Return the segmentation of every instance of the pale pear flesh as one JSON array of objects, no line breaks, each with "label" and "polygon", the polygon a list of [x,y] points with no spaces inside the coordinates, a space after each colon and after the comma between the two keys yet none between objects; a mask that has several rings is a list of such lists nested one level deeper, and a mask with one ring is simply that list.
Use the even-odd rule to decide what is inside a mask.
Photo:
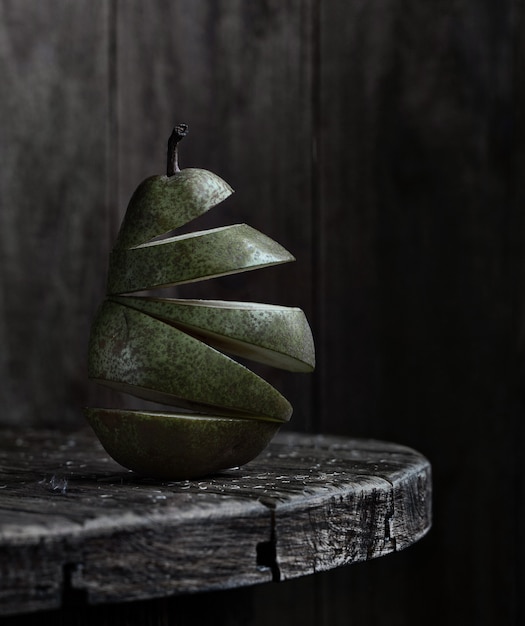
[{"label": "pale pear flesh", "polygon": [[182,226],[203,214],[224,200],[233,193],[232,188],[217,175],[207,170],[196,168],[186,168],[170,176],[152,176],[144,180],[137,188],[131,198],[119,231],[115,248],[127,248],[139,245]]},{"label": "pale pear flesh", "polygon": [[292,412],[292,406],[273,386],[250,370],[224,354],[169,324],[136,310],[107,299],[100,308],[92,325],[89,347],[88,374],[90,378],[102,384],[127,390],[134,395],[185,407],[208,407],[209,411],[217,410],[222,414],[242,415],[247,418],[273,420],[283,422],[289,420]]},{"label": "pale pear flesh", "polygon": [[205,300],[185,300],[181,299],[124,296],[111,298],[112,300],[141,311],[173,325],[200,338],[207,343],[219,350],[254,361],[294,372],[312,372],[315,365],[315,352],[311,330],[304,312],[299,308],[257,303]]},{"label": "pale pear flesh", "polygon": [[123,466],[145,476],[162,479],[183,480],[199,477],[245,464],[262,452],[280,427],[279,423],[273,422],[215,416],[194,416],[182,414],[114,409],[88,408],[86,412],[86,417],[104,448],[112,458]]},{"label": "pale pear flesh", "polygon": [[107,291],[109,295],[117,295],[161,287],[173,286],[227,275],[293,261],[294,257],[278,243],[246,224],[236,224],[228,226],[168,238],[127,249],[113,250],[110,256]]}]

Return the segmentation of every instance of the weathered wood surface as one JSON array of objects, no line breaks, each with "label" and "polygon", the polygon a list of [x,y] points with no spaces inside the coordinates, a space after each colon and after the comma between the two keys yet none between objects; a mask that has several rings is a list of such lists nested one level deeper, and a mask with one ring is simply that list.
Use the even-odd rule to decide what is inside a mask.
[{"label": "weathered wood surface", "polygon": [[10,408],[0,417],[2,424],[23,425],[79,423],[78,401],[87,402],[91,392],[86,383],[85,357],[90,320],[103,293],[111,214],[108,205],[107,149],[109,118],[108,69],[108,3],[104,0],[82,0],[72,3],[54,2],[4,1],[0,2],[0,74],[2,85],[0,104],[0,304],[0,379],[0,404]]},{"label": "weathered wood surface", "polygon": [[8,432],[2,433],[0,448],[0,615],[58,607],[66,589],[84,592],[88,604],[126,601],[198,591],[208,591],[290,579],[397,552],[421,538],[431,525],[431,482],[429,462],[418,453],[400,445],[376,441],[282,433],[254,462],[207,479],[169,483],[142,479],[117,465],[106,454],[90,431],[66,435],[48,431]]}]

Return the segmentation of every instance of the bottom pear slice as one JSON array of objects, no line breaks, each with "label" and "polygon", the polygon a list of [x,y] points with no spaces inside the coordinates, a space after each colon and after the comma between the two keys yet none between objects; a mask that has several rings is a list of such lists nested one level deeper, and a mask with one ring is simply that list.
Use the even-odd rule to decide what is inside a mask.
[{"label": "bottom pear slice", "polygon": [[184,414],[176,414],[118,409],[90,408],[85,410],[87,419],[107,453],[121,465],[144,476],[168,480],[180,480],[198,478],[247,463],[263,451],[280,427],[280,423],[260,420]]}]

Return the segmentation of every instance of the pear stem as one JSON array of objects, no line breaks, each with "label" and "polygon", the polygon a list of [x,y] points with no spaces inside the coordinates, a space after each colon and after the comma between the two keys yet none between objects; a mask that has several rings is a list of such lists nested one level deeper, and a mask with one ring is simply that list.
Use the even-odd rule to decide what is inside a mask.
[{"label": "pear stem", "polygon": [[168,140],[167,157],[167,176],[169,177],[180,171],[178,160],[178,144],[188,133],[188,126],[185,124],[178,124],[173,130]]}]

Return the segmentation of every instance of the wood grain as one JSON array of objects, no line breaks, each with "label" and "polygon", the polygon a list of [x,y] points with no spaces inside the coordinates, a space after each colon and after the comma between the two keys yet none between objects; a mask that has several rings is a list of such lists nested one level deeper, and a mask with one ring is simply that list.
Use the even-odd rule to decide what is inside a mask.
[{"label": "wood grain", "polygon": [[[417,2],[341,2],[321,3],[322,34],[321,67],[323,133],[321,139],[322,293],[322,332],[317,338],[320,353],[322,429],[343,434],[395,437],[424,451],[434,461],[437,519],[427,553],[413,553],[356,574],[347,570],[325,584],[326,623],[343,625],[346,589],[357,588],[354,605],[357,623],[383,624],[381,611],[369,612],[378,588],[393,624],[417,623],[430,604],[439,608],[429,623],[517,624],[517,607],[522,606],[514,573],[521,569],[513,548],[521,523],[516,515],[517,483],[507,478],[522,475],[516,442],[516,421],[523,412],[520,331],[523,327],[524,225],[522,178],[524,129],[517,124],[524,58],[516,65],[516,51],[524,48],[512,11],[524,12],[510,1],[496,7],[489,3],[443,2],[438,6]],[[502,507],[496,516],[483,514],[488,492],[497,493]],[[391,586],[390,581],[399,575],[404,584]],[[422,591],[406,598],[404,588]],[[436,581],[436,585],[421,585],[423,579]],[[454,573],[448,577],[449,563],[454,563]]]},{"label": "wood grain", "polygon": [[0,446],[0,578],[0,612],[7,614],[59,607],[66,582],[74,590],[83,592],[89,604],[129,601],[199,591],[234,588],[270,581],[281,581],[396,552],[419,540],[428,530],[431,522],[430,465],[421,455],[405,447],[383,442],[285,433],[277,438],[254,462],[208,479],[167,483],[141,479],[109,459],[91,432],[65,435],[50,431],[36,431],[23,434],[3,431]]},{"label": "wood grain", "polygon": [[0,340],[2,347],[0,361],[2,424],[25,425],[78,424],[81,417],[77,406],[88,399],[85,358],[90,320],[103,290],[109,230],[106,197],[106,148],[108,140],[107,4],[104,0],[82,1],[68,4],[45,1],[37,4],[26,1],[0,3],[0,73],[2,77],[0,190],[2,209],[0,213]]}]

